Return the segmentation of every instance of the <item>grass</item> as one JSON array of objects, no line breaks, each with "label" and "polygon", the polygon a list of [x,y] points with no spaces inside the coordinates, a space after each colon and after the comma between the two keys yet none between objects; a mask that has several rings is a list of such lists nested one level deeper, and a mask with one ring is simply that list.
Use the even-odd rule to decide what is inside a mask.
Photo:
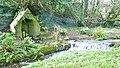
[{"label": "grass", "polygon": [[[105,33],[105,39],[120,39],[120,28],[102,28],[102,29]],[[83,30],[83,31],[87,28],[85,27],[69,27],[67,28],[66,28],[68,32],[74,32],[75,34],[75,32],[80,34],[81,36],[81,30]],[[87,35],[91,35],[95,30],[96,32],[96,28],[89,28],[89,30],[85,31],[85,34]]]},{"label": "grass", "polygon": [[68,51],[64,52],[64,53],[63,55],[59,55],[59,54],[55,57],[53,57],[40,61],[35,62],[21,68],[119,68],[120,64],[120,48],[113,48],[112,50],[108,51],[89,51],[85,53],[82,53],[79,51],[80,52],[76,51]]},{"label": "grass", "polygon": [[[108,33],[115,32],[119,32],[120,34],[120,28],[101,28],[105,30],[103,31],[106,31]],[[66,29],[69,31],[73,31],[78,32],[82,29],[86,27],[67,27]],[[97,28],[90,28],[91,30],[95,30]]]}]

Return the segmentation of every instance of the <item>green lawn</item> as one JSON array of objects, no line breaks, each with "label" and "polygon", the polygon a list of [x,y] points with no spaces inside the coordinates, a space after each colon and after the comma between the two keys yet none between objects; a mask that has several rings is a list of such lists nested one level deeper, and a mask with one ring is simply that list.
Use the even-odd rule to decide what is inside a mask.
[{"label": "green lawn", "polygon": [[62,55],[58,55],[55,57],[51,57],[51,58],[40,61],[35,62],[21,68],[119,68],[120,66],[120,48],[113,48],[112,50],[108,51],[89,51],[85,53],[82,53],[79,51],[80,52],[76,51],[68,51],[66,52]]}]

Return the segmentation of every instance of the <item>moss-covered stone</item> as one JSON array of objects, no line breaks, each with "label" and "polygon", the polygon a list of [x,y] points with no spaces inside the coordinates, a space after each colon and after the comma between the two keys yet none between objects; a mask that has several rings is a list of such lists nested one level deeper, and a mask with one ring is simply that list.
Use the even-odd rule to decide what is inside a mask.
[{"label": "moss-covered stone", "polygon": [[67,50],[71,47],[70,46],[69,44],[59,44],[56,46],[57,45],[44,46],[40,49],[40,52],[46,55],[47,54],[54,53],[52,52],[57,52],[65,50]]},{"label": "moss-covered stone", "polygon": [[46,47],[41,48],[40,52],[42,52],[44,54],[49,54],[57,50],[57,47],[55,46],[44,46]]}]

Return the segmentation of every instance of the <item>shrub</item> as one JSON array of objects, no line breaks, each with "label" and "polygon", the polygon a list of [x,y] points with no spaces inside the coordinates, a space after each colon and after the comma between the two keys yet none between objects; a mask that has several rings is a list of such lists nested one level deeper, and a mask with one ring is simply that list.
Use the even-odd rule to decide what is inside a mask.
[{"label": "shrub", "polygon": [[105,32],[101,27],[97,27],[93,32],[92,34],[94,38],[95,37],[97,40],[101,40],[105,39]]},{"label": "shrub", "polygon": [[32,59],[32,60],[36,59],[38,55],[42,54],[40,51],[41,48],[40,47],[42,46],[31,43],[31,38],[28,37],[24,39],[24,44],[14,44],[15,36],[13,34],[7,33],[3,33],[0,37],[0,66],[4,64],[4,65],[9,64],[13,65],[11,64],[15,63],[19,63],[20,61],[24,61],[28,59]]}]

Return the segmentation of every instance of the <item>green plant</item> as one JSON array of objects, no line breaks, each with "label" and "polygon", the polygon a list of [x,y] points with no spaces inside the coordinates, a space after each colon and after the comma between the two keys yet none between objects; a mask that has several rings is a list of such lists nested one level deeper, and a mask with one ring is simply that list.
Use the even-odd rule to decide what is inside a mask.
[{"label": "green plant", "polygon": [[41,31],[39,36],[41,40],[45,40],[46,38],[46,32],[42,31]]},{"label": "green plant", "polygon": [[41,28],[44,30],[40,32],[39,37],[41,40],[45,41],[48,37],[47,36],[48,32],[48,28],[46,27]]},{"label": "green plant", "polygon": [[44,55],[40,52],[40,50],[42,46],[40,45],[35,44],[31,42],[31,38],[30,37],[26,37],[24,40],[24,43],[18,44],[14,44],[15,36],[13,34],[7,33],[3,33],[0,37],[0,66],[4,64],[6,67],[6,64],[11,65],[14,63],[18,63],[22,61],[24,61],[30,59],[34,60],[39,56],[37,55],[42,55],[40,54]]},{"label": "green plant", "polygon": [[113,37],[115,39],[120,39],[120,35],[119,34]]},{"label": "green plant", "polygon": [[31,38],[32,37],[25,37],[23,41],[23,44],[32,44],[33,42]]},{"label": "green plant", "polygon": [[41,48],[40,45],[32,44],[18,44],[20,45],[11,46],[11,48],[9,47],[8,49],[8,46],[5,50],[5,48],[0,49],[1,50],[0,53],[0,64],[1,66],[3,62],[5,65],[8,64],[12,65],[14,63],[18,63],[22,61],[28,60],[29,59],[33,60],[37,59],[39,55],[43,55],[40,51]]},{"label": "green plant", "polygon": [[54,37],[55,41],[58,41],[60,39],[60,35],[61,27],[59,25],[55,25],[54,28]]},{"label": "green plant", "polygon": [[1,57],[0,55],[0,61],[6,63],[10,63],[11,65],[13,61],[13,57],[12,50],[13,52],[14,42],[15,36],[9,33],[3,33],[0,37],[0,41],[1,39],[0,44],[0,53]]},{"label": "green plant", "polygon": [[94,38],[95,37],[97,40],[101,40],[105,39],[105,32],[101,27],[97,27],[93,32],[92,34]]},{"label": "green plant", "polygon": [[60,34],[63,35],[65,35],[67,31],[66,29],[62,28],[60,30]]},{"label": "green plant", "polygon": [[14,45],[14,41],[15,37],[13,34],[7,33],[3,33],[0,37],[1,43],[0,41],[1,45],[3,44],[7,46]]},{"label": "green plant", "polygon": [[91,32],[92,32],[90,28],[87,27],[85,28],[80,29],[80,33],[83,34],[91,34]]},{"label": "green plant", "polygon": [[59,33],[57,34],[65,35],[67,31],[66,29],[59,26],[60,25],[55,25],[54,30],[55,31]]},{"label": "green plant", "polygon": [[111,5],[111,9],[107,15],[106,14],[106,18],[104,24],[104,25],[109,26],[118,26],[119,28],[119,24],[120,16],[119,18],[120,14],[120,9],[119,11],[120,7],[118,6],[120,6],[119,2],[120,4],[120,1],[118,0],[116,0],[112,2]]}]

